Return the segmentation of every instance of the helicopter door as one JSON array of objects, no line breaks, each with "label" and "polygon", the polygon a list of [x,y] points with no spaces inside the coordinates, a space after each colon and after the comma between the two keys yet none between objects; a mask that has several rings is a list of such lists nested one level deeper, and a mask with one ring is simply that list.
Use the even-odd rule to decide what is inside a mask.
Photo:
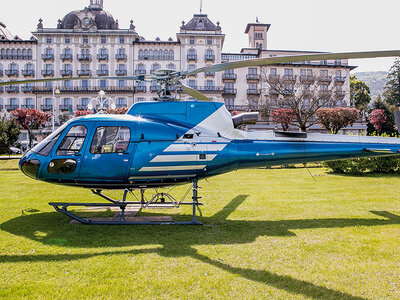
[{"label": "helicopter door", "polygon": [[79,175],[80,181],[97,181],[114,183],[112,182],[122,182],[126,180],[129,169],[129,162],[134,149],[133,150],[134,145],[130,143],[131,135],[133,131],[128,125],[121,125],[120,121],[117,126],[104,126],[104,123],[96,123],[95,129],[91,143],[85,153]]},{"label": "helicopter door", "polygon": [[62,141],[52,149],[47,162],[47,168],[43,169],[43,177],[51,180],[55,180],[62,182],[74,182],[79,173],[79,167],[81,163],[81,153],[84,148],[87,134],[88,132],[88,127],[81,125],[75,125],[66,130],[64,136],[61,135]]}]

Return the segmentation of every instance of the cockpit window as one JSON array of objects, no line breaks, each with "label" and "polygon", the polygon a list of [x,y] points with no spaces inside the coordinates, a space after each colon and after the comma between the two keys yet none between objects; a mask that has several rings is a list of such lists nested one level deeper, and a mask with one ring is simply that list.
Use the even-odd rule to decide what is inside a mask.
[{"label": "cockpit window", "polygon": [[85,126],[81,125],[77,125],[70,128],[68,132],[65,136],[57,150],[57,155],[60,156],[69,155],[73,155],[79,153],[82,148],[84,142],[87,134],[87,129]]},{"label": "cockpit window", "polygon": [[116,153],[121,153],[125,152],[128,148],[130,139],[130,129],[127,127],[98,127],[95,134],[89,151],[93,154]]},{"label": "cockpit window", "polygon": [[32,152],[34,152],[41,155],[46,156],[48,155],[67,125],[69,123],[65,123],[41,142],[33,148],[32,147]]}]

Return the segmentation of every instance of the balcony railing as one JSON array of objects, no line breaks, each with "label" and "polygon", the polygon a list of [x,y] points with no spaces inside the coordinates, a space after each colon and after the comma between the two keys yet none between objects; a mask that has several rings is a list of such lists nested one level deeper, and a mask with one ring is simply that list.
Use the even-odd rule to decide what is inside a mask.
[{"label": "balcony railing", "polygon": [[204,73],[206,77],[215,77],[215,72],[206,72]]},{"label": "balcony railing", "polygon": [[97,75],[100,76],[108,76],[109,72],[108,70],[97,70]]},{"label": "balcony railing", "polygon": [[54,70],[42,70],[41,73],[43,76],[54,76]]},{"label": "balcony railing", "polygon": [[347,77],[336,76],[335,79],[335,83],[342,84],[345,82],[346,78]]},{"label": "balcony railing", "polygon": [[44,111],[52,111],[53,109],[53,105],[41,105],[41,110]]},{"label": "balcony railing", "polygon": [[21,87],[21,88],[24,93],[32,93],[34,91],[34,87],[30,87],[25,86]]},{"label": "balcony railing", "polygon": [[215,55],[205,55],[204,57],[205,61],[215,61]]},{"label": "balcony railing", "polygon": [[301,75],[300,78],[300,82],[303,83],[313,83],[316,79],[316,77],[312,75]]},{"label": "balcony railing", "polygon": [[219,86],[205,86],[201,87],[198,87],[197,90],[204,93],[221,93],[223,91],[223,87]]},{"label": "balcony railing", "polygon": [[19,105],[5,105],[5,107],[7,111],[16,110],[19,108]]},{"label": "balcony railing", "polygon": [[225,105],[228,110],[231,111],[237,110],[238,111],[247,111],[251,110],[250,106],[248,105]]},{"label": "balcony railing", "polygon": [[269,94],[272,95],[279,95],[279,93],[276,89],[272,88],[269,90]]},{"label": "balcony railing", "polygon": [[225,80],[235,80],[237,79],[237,75],[232,73],[225,73],[222,75],[222,79]]},{"label": "balcony railing", "polygon": [[343,99],[345,97],[346,93],[345,91],[335,91],[335,97],[338,99]]},{"label": "balcony railing", "polygon": [[21,105],[21,109],[34,109],[35,107],[35,105]]},{"label": "balcony railing", "polygon": [[108,62],[109,56],[108,54],[98,54],[97,57],[98,60],[107,60]]},{"label": "balcony railing", "polygon": [[250,95],[259,95],[261,94],[261,90],[259,89],[247,89],[247,94]]},{"label": "balcony railing", "polygon": [[268,76],[268,80],[271,82],[278,82],[280,79],[280,75],[276,75],[276,74],[274,75],[270,75]]},{"label": "balcony railing", "polygon": [[260,79],[260,75],[258,74],[247,74],[246,79],[249,80],[258,80]]},{"label": "balcony railing", "polygon": [[59,110],[63,111],[67,111],[71,109],[72,109],[72,105],[60,105],[59,108]]},{"label": "balcony railing", "polygon": [[60,72],[61,76],[71,76],[73,75],[73,71],[71,70],[61,70]]},{"label": "balcony railing", "polygon": [[68,60],[71,61],[73,60],[73,55],[71,54],[61,54],[60,57],[61,60],[64,61]]},{"label": "balcony railing", "polygon": [[117,76],[126,76],[127,74],[127,70],[116,70],[115,73]]},{"label": "balcony railing", "polygon": [[161,86],[153,85],[150,86],[150,91],[152,92],[156,92],[161,89]]},{"label": "balcony railing", "polygon": [[33,70],[22,70],[22,75],[25,77],[34,77],[35,75],[35,71]]},{"label": "balcony railing", "polygon": [[146,74],[146,70],[137,70],[139,69],[135,70],[135,75],[145,75]]},{"label": "balcony railing", "polygon": [[115,60],[122,60],[126,61],[127,59],[127,54],[116,54],[115,58],[117,59]]},{"label": "balcony railing", "polygon": [[230,95],[236,95],[237,93],[237,89],[235,88],[224,88],[223,93],[223,94]]},{"label": "balcony railing", "polygon": [[325,76],[323,75],[318,77],[319,82],[331,82],[332,80],[332,76]]},{"label": "balcony railing", "polygon": [[42,54],[41,56],[43,60],[49,60],[54,61],[54,54]]},{"label": "balcony railing", "polygon": [[78,70],[77,72],[78,76],[92,76],[92,71],[90,70]]},{"label": "balcony railing", "polygon": [[87,105],[79,104],[77,106],[77,110],[87,110]]},{"label": "balcony railing", "polygon": [[90,54],[77,54],[77,59],[80,61],[88,61],[86,62],[92,61],[92,55]]},{"label": "balcony railing", "polygon": [[10,77],[14,76],[15,77],[19,76],[19,71],[17,70],[7,70],[6,69],[5,74]]},{"label": "balcony railing", "polygon": [[146,92],[147,88],[146,90],[146,86],[135,86],[134,89],[135,92]]},{"label": "balcony railing", "polygon": [[197,55],[187,55],[187,60],[190,61],[197,61]]},{"label": "balcony railing", "polygon": [[19,86],[6,86],[5,90],[7,91],[5,92],[12,93],[18,93],[20,89],[19,90]]},{"label": "balcony railing", "polygon": [[32,55],[4,55],[0,55],[0,59],[9,60],[32,60]]}]

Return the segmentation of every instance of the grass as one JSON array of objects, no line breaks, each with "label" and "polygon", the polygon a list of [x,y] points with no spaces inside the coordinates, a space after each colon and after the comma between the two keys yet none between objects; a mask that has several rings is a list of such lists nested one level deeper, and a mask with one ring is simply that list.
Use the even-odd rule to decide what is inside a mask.
[{"label": "grass", "polygon": [[[355,177],[331,175],[321,168],[311,169],[315,182],[305,169],[251,170],[234,172],[209,179],[210,183],[202,180],[200,193],[204,204],[201,219],[206,226],[89,226],[68,224],[68,218],[52,210],[46,203],[53,201],[98,201],[88,190],[57,186],[31,180],[16,170],[0,170],[0,296],[6,298],[144,298],[182,298],[219,299],[223,298],[326,299],[400,299],[400,216],[399,190],[400,179],[396,176],[377,176]],[[180,219],[190,219],[190,206],[171,211],[151,211],[146,214],[168,214]],[[183,186],[173,189],[176,194],[183,194],[187,187]],[[11,161],[6,169],[16,167],[17,161]]]}]

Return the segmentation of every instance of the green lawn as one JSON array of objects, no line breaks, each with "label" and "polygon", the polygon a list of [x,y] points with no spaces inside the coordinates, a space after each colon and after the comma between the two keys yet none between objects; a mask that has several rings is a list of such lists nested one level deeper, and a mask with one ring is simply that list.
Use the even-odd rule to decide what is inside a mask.
[{"label": "green lawn", "polygon": [[[400,178],[396,176],[376,176],[356,177],[332,175],[320,168],[310,170],[315,177],[316,183],[305,169],[248,170],[218,176],[201,182],[202,218],[206,226],[89,226],[68,224],[69,218],[53,211],[47,203],[53,201],[74,201],[85,202],[98,200],[90,191],[47,184],[31,180],[17,170],[9,170],[16,167],[17,160],[2,168],[0,161],[0,296],[7,298],[56,298],[60,299],[91,298],[131,298],[220,299],[224,298],[247,299],[261,298],[290,299],[318,298],[323,299],[400,299]],[[174,214],[175,218],[190,219],[190,206],[176,210],[147,211],[146,214]],[[180,196],[186,189],[186,185],[173,190]]]}]

